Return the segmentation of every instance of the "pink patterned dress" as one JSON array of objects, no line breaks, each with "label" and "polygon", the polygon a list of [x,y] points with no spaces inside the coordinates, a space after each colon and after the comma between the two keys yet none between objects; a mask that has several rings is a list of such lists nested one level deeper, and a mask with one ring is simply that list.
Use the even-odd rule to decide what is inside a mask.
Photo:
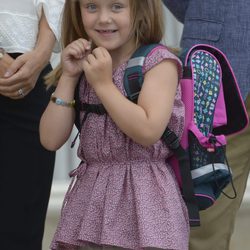
[{"label": "pink patterned dress", "polygon": [[[189,229],[187,209],[184,203],[175,177],[170,165],[166,164],[165,159],[171,154],[166,146],[160,141],[149,147],[144,147],[134,142],[117,127],[108,115],[98,115],[90,112],[81,130],[78,155],[83,161],[78,168],[71,172],[73,183],[69,188],[65,198],[60,221],[51,246],[52,250],[67,249],[77,249],[86,245],[90,242],[99,245],[114,246],[129,249],[142,249],[148,247],[176,250],[188,250]],[[169,127],[179,135],[182,133],[184,122],[184,111],[180,96],[180,92],[178,88]],[[180,69],[182,65],[177,58],[164,47],[159,47],[147,56],[144,71],[146,72],[166,58],[174,60]],[[100,103],[94,91],[83,77],[80,88],[80,96],[81,102],[96,104]],[[127,62],[113,71],[113,81],[124,95],[123,77]],[[85,112],[81,112],[82,119]]]}]

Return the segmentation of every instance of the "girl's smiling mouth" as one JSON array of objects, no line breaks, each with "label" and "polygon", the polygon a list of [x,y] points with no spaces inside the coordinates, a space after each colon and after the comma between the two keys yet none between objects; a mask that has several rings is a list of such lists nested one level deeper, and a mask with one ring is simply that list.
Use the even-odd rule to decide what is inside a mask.
[{"label": "girl's smiling mouth", "polygon": [[96,33],[97,32],[101,34],[112,34],[118,31],[114,29],[96,29]]}]

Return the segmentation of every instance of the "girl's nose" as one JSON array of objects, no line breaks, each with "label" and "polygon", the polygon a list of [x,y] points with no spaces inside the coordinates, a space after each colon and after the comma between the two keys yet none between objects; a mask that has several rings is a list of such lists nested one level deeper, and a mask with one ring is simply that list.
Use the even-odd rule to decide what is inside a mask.
[{"label": "girl's nose", "polygon": [[112,22],[112,18],[110,14],[106,11],[102,11],[99,16],[99,22],[102,23],[111,23]]}]

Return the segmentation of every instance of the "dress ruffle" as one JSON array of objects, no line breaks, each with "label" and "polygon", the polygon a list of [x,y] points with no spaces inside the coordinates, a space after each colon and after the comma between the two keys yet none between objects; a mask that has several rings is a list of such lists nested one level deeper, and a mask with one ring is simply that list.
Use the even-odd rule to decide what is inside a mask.
[{"label": "dress ruffle", "polygon": [[166,166],[166,162],[149,162],[139,161],[132,164],[125,163],[119,165],[113,164],[103,164],[87,165],[83,162],[73,173],[73,178],[78,180],[70,187],[68,193],[65,198],[65,203],[62,209],[62,217],[54,241],[52,245],[52,249],[58,249],[65,244],[75,246],[83,246],[87,243],[90,242],[100,245],[110,245],[132,249],[141,249],[147,247],[154,247],[166,249],[175,249],[184,250],[186,246],[182,243],[188,241],[188,236],[189,228],[186,222],[188,219],[185,206],[180,195],[174,175],[171,168]]}]

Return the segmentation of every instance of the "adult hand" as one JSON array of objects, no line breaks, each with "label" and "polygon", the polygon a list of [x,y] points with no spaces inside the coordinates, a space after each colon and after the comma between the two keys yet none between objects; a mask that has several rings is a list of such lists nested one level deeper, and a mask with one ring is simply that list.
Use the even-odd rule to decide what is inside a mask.
[{"label": "adult hand", "polygon": [[14,60],[14,61],[7,70],[3,78],[0,78],[0,94],[7,97],[14,99],[20,99],[27,95],[35,86],[37,80],[42,70],[49,60],[48,56],[41,55],[38,51],[34,50],[23,54]]},{"label": "adult hand", "polygon": [[2,52],[1,50],[3,50],[1,47],[0,50],[0,78],[4,78],[3,77],[7,70],[13,62],[14,60],[9,54],[5,53],[5,51]]}]

